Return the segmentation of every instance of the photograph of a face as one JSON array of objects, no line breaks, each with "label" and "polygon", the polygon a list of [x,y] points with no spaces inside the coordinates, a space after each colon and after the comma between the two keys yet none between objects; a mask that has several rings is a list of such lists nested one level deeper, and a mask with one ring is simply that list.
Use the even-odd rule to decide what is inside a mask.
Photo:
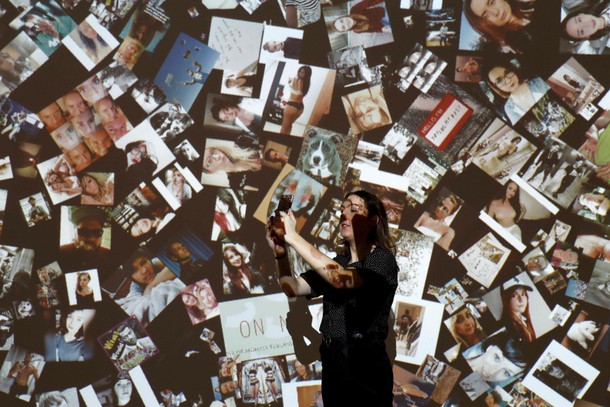
[{"label": "photograph of a face", "polygon": [[87,70],[91,70],[109,54],[115,48],[120,44],[105,27],[103,27],[93,15],[89,15],[86,19],[79,24],[62,42]]},{"label": "photograph of a face", "polygon": [[356,134],[375,129],[382,126],[392,124],[392,119],[381,86],[378,85],[373,87],[343,96],[342,101],[348,117],[352,131]]},{"label": "photograph of a face", "polygon": [[[592,24],[592,21],[598,21],[608,14],[610,9],[608,3],[604,1],[588,0],[577,2],[572,2],[567,0],[563,0],[560,14],[561,28],[560,52],[564,54],[587,55],[607,55],[610,51],[607,47],[606,43],[609,31],[607,25],[603,24]],[[583,18],[577,18],[583,15],[587,16]]]}]

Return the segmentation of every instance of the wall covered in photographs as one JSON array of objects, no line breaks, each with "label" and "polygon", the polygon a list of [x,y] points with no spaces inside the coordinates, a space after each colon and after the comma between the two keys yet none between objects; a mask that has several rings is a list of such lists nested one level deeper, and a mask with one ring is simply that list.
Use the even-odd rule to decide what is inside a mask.
[{"label": "wall covered in photographs", "polygon": [[[297,232],[323,255],[333,259],[343,251],[347,193],[363,189],[378,196],[386,212],[398,270],[385,343],[392,365],[394,406],[610,406],[610,78],[610,1],[603,0],[0,0],[0,406],[227,406],[322,407],[323,368],[318,347],[327,333],[329,303],[322,296],[289,301],[280,284],[277,262],[265,236],[267,220],[289,204]],[[295,277],[312,268],[292,247],[286,261]]]}]

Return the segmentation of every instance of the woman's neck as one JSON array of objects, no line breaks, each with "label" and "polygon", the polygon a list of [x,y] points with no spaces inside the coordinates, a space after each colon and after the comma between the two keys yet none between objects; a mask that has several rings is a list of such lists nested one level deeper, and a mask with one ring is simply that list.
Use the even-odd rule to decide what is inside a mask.
[{"label": "woman's neck", "polygon": [[64,336],[65,343],[66,342],[71,342],[75,340],[76,338],[75,334],[68,332],[62,336]]}]

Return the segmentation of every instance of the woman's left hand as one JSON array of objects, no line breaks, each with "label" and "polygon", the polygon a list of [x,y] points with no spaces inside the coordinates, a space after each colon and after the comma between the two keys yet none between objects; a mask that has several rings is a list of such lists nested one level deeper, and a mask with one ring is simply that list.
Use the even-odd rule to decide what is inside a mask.
[{"label": "woman's left hand", "polygon": [[284,238],[288,244],[292,244],[292,238],[298,235],[296,228],[296,219],[293,212],[290,210],[287,212],[280,212],[280,216],[283,223],[284,224],[285,234]]}]

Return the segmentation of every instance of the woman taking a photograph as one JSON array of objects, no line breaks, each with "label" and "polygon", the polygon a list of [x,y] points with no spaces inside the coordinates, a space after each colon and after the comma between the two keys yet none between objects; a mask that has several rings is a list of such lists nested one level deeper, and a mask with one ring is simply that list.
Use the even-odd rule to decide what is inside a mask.
[{"label": "woman taking a photograph", "polygon": [[497,62],[485,66],[483,74],[484,81],[494,94],[495,98],[494,103],[508,119],[513,125],[543,96],[547,93],[550,88],[541,78],[537,77],[528,80],[524,78],[522,74],[513,64],[506,62]]},{"label": "woman taking a photograph", "polygon": [[304,108],[303,100],[309,91],[311,82],[312,70],[310,66],[304,65],[299,68],[296,77],[292,77],[288,79],[288,85],[287,85],[289,96],[284,109],[280,134],[285,134],[290,135],[294,123],[303,112]]},{"label": "woman taking a photograph", "polygon": [[244,256],[235,245],[224,245],[223,250],[224,265],[226,268],[226,274],[229,280],[225,286],[225,294],[260,294],[264,293],[261,275],[249,266],[244,259]]},{"label": "woman taking a photograph", "polygon": [[521,230],[517,224],[523,217],[526,211],[525,206],[520,203],[520,187],[513,181],[508,181],[503,188],[485,208],[486,213],[490,216],[512,235],[520,241],[522,240]]},{"label": "woman taking a photograph", "polygon": [[93,355],[93,350],[90,344],[85,341],[84,334],[84,324],[90,322],[92,310],[71,309],[62,314],[60,321],[60,328],[59,332],[48,334],[45,338],[45,361],[52,361],[60,362],[71,361],[83,361],[91,359]]},{"label": "woman taking a photograph", "polygon": [[532,288],[523,282],[516,276],[501,286],[501,295],[503,308],[501,319],[509,330],[515,333],[518,338],[527,342],[532,342],[537,338],[532,324],[529,307],[529,298],[528,291],[533,292]]},{"label": "woman taking a photograph", "polygon": [[[267,240],[277,259],[281,287],[288,297],[324,295],[323,316],[320,330],[324,336],[320,349],[323,368],[322,385],[324,405],[329,406],[364,405],[391,406],[393,382],[391,364],[384,344],[388,333],[388,318],[397,285],[398,266],[395,259],[395,245],[390,236],[385,208],[378,197],[368,192],[361,190],[347,193],[341,206],[340,232],[345,242],[342,253],[332,259],[323,254],[296,232],[296,220],[292,212],[279,212],[280,221],[276,222],[275,217],[267,223]],[[293,276],[286,253],[287,245],[291,247],[313,268],[297,277]]]},{"label": "woman taking a photograph", "polygon": [[86,272],[81,272],[77,275],[76,298],[76,302],[78,306],[83,307],[93,307],[94,303],[94,295],[93,291],[91,287],[89,287],[89,283],[91,280],[90,274]]},{"label": "woman taking a photograph", "polygon": [[466,17],[472,28],[477,32],[487,41],[496,44],[505,52],[521,53],[528,45],[531,41],[531,36],[527,31],[526,27],[531,23],[534,12],[535,0],[465,0],[463,10]]},{"label": "woman taking a photograph", "polygon": [[455,339],[461,345],[464,350],[476,344],[487,337],[477,320],[468,308],[466,308],[456,314],[450,319],[449,326],[450,331]]}]

